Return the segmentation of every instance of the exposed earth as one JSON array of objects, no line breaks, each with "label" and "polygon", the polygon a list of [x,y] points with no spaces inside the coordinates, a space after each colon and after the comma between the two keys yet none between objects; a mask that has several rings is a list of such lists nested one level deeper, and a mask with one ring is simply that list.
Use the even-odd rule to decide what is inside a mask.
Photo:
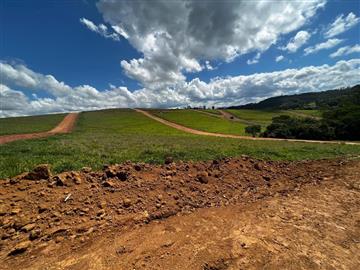
[{"label": "exposed earth", "polygon": [[63,120],[55,127],[51,130],[50,131],[33,133],[21,134],[16,134],[0,136],[0,144],[8,143],[14,141],[18,140],[33,139],[42,138],[61,133],[68,133],[72,131],[75,125],[76,121],[78,117],[78,113],[69,113],[69,114],[65,116]]},{"label": "exposed earth", "polygon": [[79,172],[67,172],[53,176],[47,165],[40,165],[33,171],[10,179],[0,180],[0,249],[1,269],[212,269],[360,269],[360,160],[331,160],[288,162],[262,161],[244,156],[237,158],[194,163],[190,162],[173,163],[169,157],[164,165],[156,165],[128,163],[104,167],[103,171],[94,172],[88,167]]}]

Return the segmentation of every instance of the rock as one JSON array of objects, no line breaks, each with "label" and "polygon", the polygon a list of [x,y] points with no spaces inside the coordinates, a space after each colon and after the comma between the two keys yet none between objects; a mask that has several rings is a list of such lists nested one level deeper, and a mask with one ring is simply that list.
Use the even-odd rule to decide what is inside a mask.
[{"label": "rock", "polygon": [[6,215],[8,211],[7,210],[4,204],[1,204],[0,207],[0,216],[2,216]]},{"label": "rock", "polygon": [[125,198],[123,201],[124,208],[125,206],[126,208],[131,206],[131,200],[129,198]]},{"label": "rock", "polygon": [[272,179],[268,176],[263,176],[263,179],[266,181],[270,181]]},{"label": "rock", "polygon": [[53,179],[56,183],[57,186],[65,186],[67,185],[67,181],[68,175],[67,173],[62,173],[60,174],[59,174],[53,177]]},{"label": "rock", "polygon": [[255,163],[254,166],[255,169],[261,171],[262,169],[262,167],[260,163]]},{"label": "rock", "polygon": [[115,185],[112,181],[108,180],[106,181],[105,181],[101,184],[105,187],[107,187],[114,188],[115,186]]},{"label": "rock", "polygon": [[78,185],[82,183],[82,179],[80,174],[77,172],[73,172],[72,175],[73,175],[72,179],[73,177],[73,182]]},{"label": "rock", "polygon": [[8,254],[8,256],[12,256],[20,254],[25,252],[31,245],[31,241],[26,240],[26,241],[21,242],[16,245]]},{"label": "rock", "polygon": [[105,216],[105,214],[106,214],[104,209],[100,209],[97,213],[97,215],[96,213],[97,217],[101,218]]},{"label": "rock", "polygon": [[11,210],[11,215],[16,215],[20,213],[21,211],[21,209],[19,208],[15,208]]},{"label": "rock", "polygon": [[117,176],[119,180],[124,181],[126,181],[127,180],[129,176],[127,172],[123,171],[120,171],[116,173],[116,177]]},{"label": "rock", "polygon": [[92,170],[92,168],[90,167],[84,167],[80,170],[85,173],[90,173]]},{"label": "rock", "polygon": [[141,167],[139,164],[135,164],[134,167],[135,170],[137,171],[141,171],[142,168]]},{"label": "rock", "polygon": [[173,163],[173,158],[169,156],[167,157],[165,157],[165,159],[164,163],[167,165]]},{"label": "rock", "polygon": [[35,227],[36,226],[35,223],[30,223],[26,225],[21,228],[21,230],[25,232],[29,232],[33,230]]},{"label": "rock", "polygon": [[51,178],[51,174],[50,167],[48,164],[42,164],[35,167],[32,172],[29,172],[26,178],[30,180],[40,180],[45,179],[43,180],[48,180]]},{"label": "rock", "polygon": [[209,180],[208,177],[208,173],[204,171],[205,172],[202,172],[197,175],[197,179],[200,183],[207,184]]},{"label": "rock", "polygon": [[105,168],[105,173],[108,178],[111,178],[116,176],[116,172],[115,168],[108,166],[104,166]]},{"label": "rock", "polygon": [[29,239],[32,240],[38,239],[41,235],[41,230],[39,229],[35,229],[37,230],[32,230],[29,235]]},{"label": "rock", "polygon": [[38,208],[38,213],[42,213],[50,209],[49,208],[49,207],[45,205],[39,205]]}]

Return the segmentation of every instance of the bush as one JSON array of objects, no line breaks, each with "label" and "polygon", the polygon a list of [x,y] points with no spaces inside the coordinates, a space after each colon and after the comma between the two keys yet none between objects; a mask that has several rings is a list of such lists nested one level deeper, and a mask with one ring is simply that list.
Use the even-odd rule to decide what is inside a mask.
[{"label": "bush", "polygon": [[249,125],[251,126],[247,126],[245,129],[245,132],[252,135],[254,137],[259,133],[261,132],[261,126],[259,125]]}]

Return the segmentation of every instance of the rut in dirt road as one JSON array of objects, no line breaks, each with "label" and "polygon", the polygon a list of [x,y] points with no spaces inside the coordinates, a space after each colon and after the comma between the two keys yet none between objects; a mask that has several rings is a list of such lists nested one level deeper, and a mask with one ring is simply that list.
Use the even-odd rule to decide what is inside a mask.
[{"label": "rut in dirt road", "polygon": [[73,129],[77,120],[79,113],[69,113],[69,114],[64,117],[64,118],[56,127],[49,131],[45,132],[32,133],[22,134],[16,134],[0,136],[0,144],[3,144],[8,143],[14,141],[21,140],[34,139],[46,137],[57,134],[66,133],[70,133]]},{"label": "rut in dirt road", "polygon": [[161,118],[154,115],[149,112],[139,109],[133,109],[136,111],[143,114],[148,117],[161,123],[176,129],[189,133],[197,135],[212,136],[214,137],[231,138],[249,140],[273,141],[281,141],[300,142],[311,143],[334,144],[341,144],[356,145],[360,145],[360,143],[356,142],[352,142],[330,141],[311,140],[291,139],[268,138],[256,137],[245,136],[237,135],[217,133],[214,133],[203,131],[198,130],[186,127],[181,125]]}]

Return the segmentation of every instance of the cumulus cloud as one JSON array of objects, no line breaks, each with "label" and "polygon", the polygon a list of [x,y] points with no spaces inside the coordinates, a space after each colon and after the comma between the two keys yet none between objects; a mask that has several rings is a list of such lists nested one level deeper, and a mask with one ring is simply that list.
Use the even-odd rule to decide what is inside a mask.
[{"label": "cumulus cloud", "polygon": [[275,60],[276,62],[280,62],[280,61],[284,60],[284,56],[282,55],[280,55],[276,57]]},{"label": "cumulus cloud", "polygon": [[263,52],[278,41],[279,36],[292,32],[302,26],[325,4],[326,0],[300,1],[210,1],[169,1],[165,0],[151,1],[126,1],[100,0],[97,6],[106,22],[125,35],[127,39],[133,47],[143,54],[142,59],[122,60],[121,65],[127,75],[138,81],[146,88],[159,89],[184,81],[184,72],[199,72],[205,67],[200,64],[205,61],[220,60],[230,62],[240,55],[255,52]]},{"label": "cumulus cloud", "polygon": [[339,57],[344,55],[348,55],[354,53],[360,53],[360,45],[355,45],[353,46],[347,46],[339,48],[337,51],[331,54],[330,53],[330,57],[335,58],[335,57]]},{"label": "cumulus cloud", "polygon": [[350,12],[345,18],[343,13],[335,19],[335,21],[328,26],[326,31],[324,35],[326,38],[330,38],[340,34],[350,29],[360,22],[360,18],[355,15],[354,13]]},{"label": "cumulus cloud", "polygon": [[250,65],[258,63],[261,56],[260,52],[259,54],[258,52],[254,57],[254,58],[247,60],[247,64]]},{"label": "cumulus cloud", "polygon": [[[339,61],[333,65],[311,66],[298,69],[289,69],[280,71],[222,78],[217,77],[206,83],[197,78],[187,82],[183,81],[175,86],[155,90],[148,88],[142,88],[132,92],[125,87],[114,87],[101,91],[89,85],[83,85],[71,88],[64,94],[52,97],[42,98],[35,95],[30,100],[22,91],[4,84],[0,84],[0,117],[59,112],[92,110],[117,107],[181,107],[189,105],[195,106],[204,105],[228,106],[253,102],[276,95],[301,93],[303,92],[327,90],[360,83],[360,59],[353,59],[346,61]],[[45,84],[43,80],[47,81],[47,76],[25,68],[37,78],[28,90],[30,95]],[[21,76],[25,67],[8,64],[12,69],[14,81]],[[56,92],[57,84],[49,84],[49,88],[49,92]],[[7,80],[7,84],[22,86],[16,82]]]},{"label": "cumulus cloud", "polygon": [[286,50],[289,52],[293,53],[295,52],[301,47],[305,44],[306,44],[309,39],[311,36],[312,35],[308,32],[306,31],[299,31],[289,42],[286,46],[281,48],[282,50]]},{"label": "cumulus cloud", "polygon": [[332,48],[338,45],[344,41],[344,39],[340,39],[334,38],[336,39],[330,39],[324,42],[317,44],[314,46],[308,47],[304,49],[305,55],[307,55],[315,53],[321,50],[328,49]]},{"label": "cumulus cloud", "polygon": [[85,18],[81,18],[80,21],[83,25],[84,25],[90,30],[97,33],[106,38],[108,38],[118,41],[120,40],[120,36],[127,37],[126,33],[120,28],[115,26],[111,28],[115,31],[113,31],[109,30],[107,26],[103,24],[96,25],[96,24],[89,20]]}]

